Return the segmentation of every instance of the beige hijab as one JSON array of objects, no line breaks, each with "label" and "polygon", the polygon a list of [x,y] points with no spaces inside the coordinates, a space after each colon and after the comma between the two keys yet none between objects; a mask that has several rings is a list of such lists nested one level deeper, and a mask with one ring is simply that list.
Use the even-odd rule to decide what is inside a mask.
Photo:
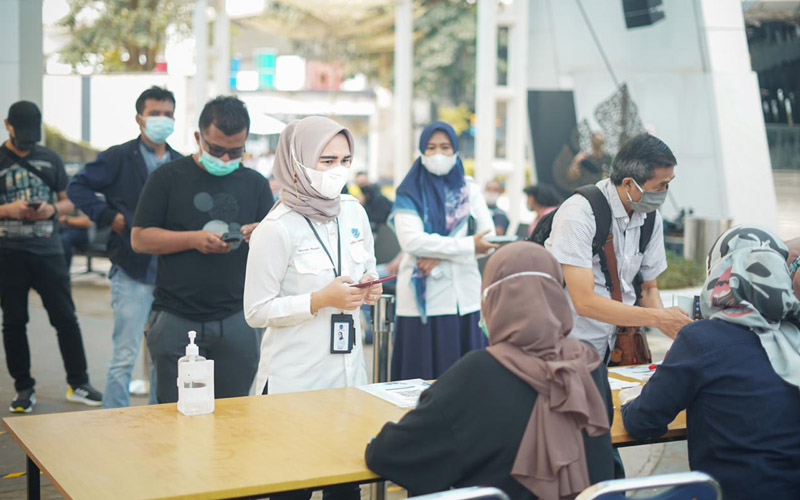
[{"label": "beige hijab", "polygon": [[311,181],[304,169],[293,161],[292,151],[296,160],[308,168],[315,168],[323,150],[339,132],[347,138],[352,155],[354,151],[354,139],[349,130],[333,120],[319,116],[311,116],[290,122],[281,133],[273,166],[273,174],[281,189],[280,201],[293,210],[317,222],[327,222],[337,217],[340,210],[340,198],[330,199],[323,198],[311,185]]},{"label": "beige hijab", "polygon": [[504,246],[488,260],[483,276],[482,314],[488,329],[490,345],[487,351],[509,370],[536,390],[538,396],[521,441],[512,470],[512,476],[540,499],[549,500],[574,497],[590,484],[581,430],[585,429],[590,436],[599,436],[609,430],[606,406],[590,374],[601,362],[599,355],[588,345],[567,337],[573,326],[572,313],[564,291],[561,265],[541,246],[524,241]]}]

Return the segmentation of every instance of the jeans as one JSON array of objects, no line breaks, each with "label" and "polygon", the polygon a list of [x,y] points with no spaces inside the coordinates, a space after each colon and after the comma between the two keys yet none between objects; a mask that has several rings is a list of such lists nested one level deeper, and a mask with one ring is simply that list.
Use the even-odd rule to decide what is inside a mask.
[{"label": "jeans", "polygon": [[248,396],[257,370],[260,356],[260,332],[246,324],[243,311],[239,311],[226,318],[201,322],[188,319],[166,311],[155,310],[150,313],[147,330],[147,342],[156,370],[157,403],[170,403],[178,401],[177,374],[177,365],[179,358],[185,355],[185,349],[189,341],[187,333],[192,330],[198,332],[195,340],[201,356],[214,360],[214,380],[215,398]]},{"label": "jeans", "polygon": [[56,330],[59,348],[67,375],[67,381],[73,388],[88,382],[87,365],[82,339],[71,294],[69,275],[62,255],[38,255],[18,250],[0,249],[0,306],[2,310],[2,332],[8,370],[14,381],[17,392],[35,387],[35,380],[31,375],[31,362],[26,327],[29,320],[28,309],[28,297],[31,287],[39,294],[51,324]]},{"label": "jeans", "polygon": [[[117,265],[111,271],[111,301],[114,323],[112,338],[113,350],[107,375],[103,399],[103,408],[114,408],[130,406],[129,387],[135,363],[138,357],[145,327],[151,308],[155,286],[137,281],[129,276]],[[155,404],[155,393],[154,366],[150,362],[150,404]]]},{"label": "jeans", "polygon": [[70,271],[73,254],[73,248],[84,248],[88,243],[88,230],[81,228],[70,228],[62,227],[59,233],[64,252],[64,257],[68,272]]}]

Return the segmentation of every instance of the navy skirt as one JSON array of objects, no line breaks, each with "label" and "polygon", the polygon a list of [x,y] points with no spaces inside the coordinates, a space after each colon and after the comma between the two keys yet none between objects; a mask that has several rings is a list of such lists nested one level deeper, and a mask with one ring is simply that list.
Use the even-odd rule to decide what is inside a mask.
[{"label": "navy skirt", "polygon": [[486,337],[478,325],[480,313],[476,312],[462,316],[456,315],[433,316],[428,318],[427,324],[422,324],[420,317],[408,317],[398,316],[396,322],[391,374],[392,380],[419,378],[428,380],[437,378],[464,355],[473,350],[485,348],[488,344]]}]

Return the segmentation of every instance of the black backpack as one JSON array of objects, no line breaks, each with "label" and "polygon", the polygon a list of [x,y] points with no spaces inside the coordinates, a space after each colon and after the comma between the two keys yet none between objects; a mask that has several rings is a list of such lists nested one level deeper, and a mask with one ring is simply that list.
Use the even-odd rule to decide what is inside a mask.
[{"label": "black backpack", "polygon": [[[577,189],[576,193],[586,198],[589,202],[595,218],[596,230],[592,244],[592,254],[599,257],[602,271],[604,275],[607,289],[611,290],[612,282],[607,263],[604,247],[610,228],[612,217],[611,209],[601,190],[595,185],[586,185]],[[539,219],[528,241],[543,245],[550,235],[554,218],[558,208]],[[656,216],[655,211],[646,214],[644,224],[641,230],[639,245],[639,252],[643,254],[651,239],[654,228]],[[641,285],[643,281],[639,272],[634,281],[637,298],[641,296]]]}]

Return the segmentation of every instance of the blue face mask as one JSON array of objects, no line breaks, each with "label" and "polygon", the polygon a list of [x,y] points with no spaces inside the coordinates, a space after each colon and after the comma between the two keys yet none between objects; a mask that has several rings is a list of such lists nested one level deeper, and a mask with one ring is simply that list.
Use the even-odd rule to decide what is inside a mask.
[{"label": "blue face mask", "polygon": [[204,150],[199,160],[200,162],[208,173],[215,176],[226,176],[238,169],[242,158],[233,159],[226,162],[213,156]]},{"label": "blue face mask", "polygon": [[169,136],[174,132],[174,119],[164,116],[150,116],[146,118],[144,132],[147,137],[153,142],[157,144],[164,143]]},{"label": "blue face mask", "polygon": [[483,318],[482,312],[481,311],[478,325],[486,337],[488,340],[489,338],[489,332],[485,322]]}]

